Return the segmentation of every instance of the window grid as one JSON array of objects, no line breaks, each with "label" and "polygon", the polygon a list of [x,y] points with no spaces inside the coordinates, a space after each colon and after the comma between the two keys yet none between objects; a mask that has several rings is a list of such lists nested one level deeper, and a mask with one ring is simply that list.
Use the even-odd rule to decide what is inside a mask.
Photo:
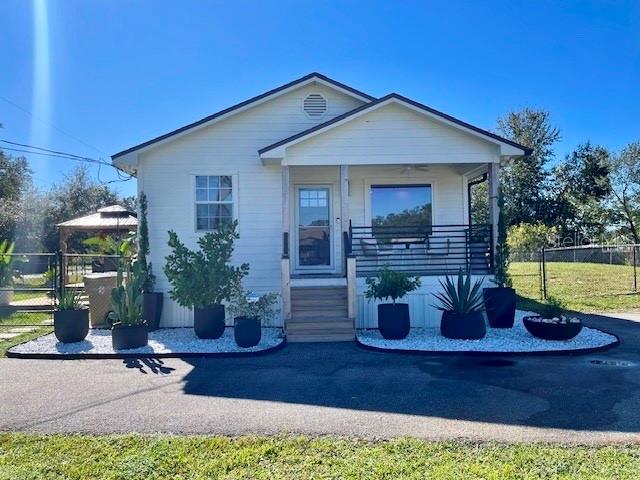
[{"label": "window grid", "polygon": [[200,231],[213,230],[217,228],[221,223],[231,222],[233,218],[233,205],[232,182],[231,176],[212,176],[195,176],[196,204],[196,230]]}]

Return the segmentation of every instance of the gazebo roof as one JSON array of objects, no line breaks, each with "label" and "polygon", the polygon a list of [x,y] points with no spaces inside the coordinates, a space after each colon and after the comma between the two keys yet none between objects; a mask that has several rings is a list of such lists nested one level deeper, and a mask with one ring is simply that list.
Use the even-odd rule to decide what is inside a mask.
[{"label": "gazebo roof", "polygon": [[134,230],[137,226],[137,217],[135,212],[132,212],[119,205],[113,205],[101,208],[96,213],[77,218],[60,223],[56,226],[66,229],[89,230]]}]

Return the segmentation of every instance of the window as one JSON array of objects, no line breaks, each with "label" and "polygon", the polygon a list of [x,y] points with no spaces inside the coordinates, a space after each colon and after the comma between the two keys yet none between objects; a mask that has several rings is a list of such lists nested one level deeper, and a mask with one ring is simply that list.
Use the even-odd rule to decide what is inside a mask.
[{"label": "window", "polygon": [[430,185],[371,185],[371,214],[373,226],[432,226],[432,193]]},{"label": "window", "polygon": [[213,230],[217,228],[220,223],[232,222],[233,216],[232,176],[195,176],[196,200],[196,230]]}]

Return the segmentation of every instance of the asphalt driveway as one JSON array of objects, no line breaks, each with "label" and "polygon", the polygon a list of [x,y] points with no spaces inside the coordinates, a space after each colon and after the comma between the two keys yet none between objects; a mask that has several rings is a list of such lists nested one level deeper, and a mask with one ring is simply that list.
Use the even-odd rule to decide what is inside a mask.
[{"label": "asphalt driveway", "polygon": [[550,441],[592,443],[640,441],[640,324],[632,321],[593,316],[585,322],[619,335],[622,345],[603,353],[575,356],[513,357],[443,357],[377,353],[363,350],[350,343],[294,344],[267,356],[247,358],[136,360],[44,360],[0,359],[0,430],[109,433],[142,432],[204,433],[225,435],[291,433],[369,437],[415,436],[430,439],[464,439],[508,441]]}]

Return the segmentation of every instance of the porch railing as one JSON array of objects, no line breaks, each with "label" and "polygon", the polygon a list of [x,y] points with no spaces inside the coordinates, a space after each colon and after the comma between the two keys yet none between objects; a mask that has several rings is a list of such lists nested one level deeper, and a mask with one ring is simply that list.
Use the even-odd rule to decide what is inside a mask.
[{"label": "porch railing", "polygon": [[413,274],[426,275],[443,275],[456,274],[461,268],[474,274],[485,275],[493,271],[492,231],[491,225],[476,225],[383,226],[351,226],[349,234],[352,254],[357,258],[357,276],[373,275],[383,266]]}]

